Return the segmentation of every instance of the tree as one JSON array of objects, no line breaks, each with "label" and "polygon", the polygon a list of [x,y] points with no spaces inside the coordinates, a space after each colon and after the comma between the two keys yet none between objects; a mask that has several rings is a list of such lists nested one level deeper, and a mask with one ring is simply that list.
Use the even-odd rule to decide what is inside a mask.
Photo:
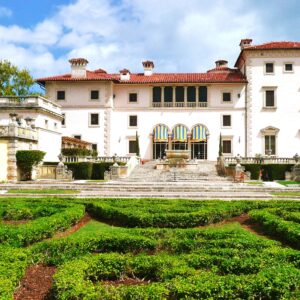
[{"label": "tree", "polygon": [[222,136],[220,132],[219,143],[219,156],[220,158],[223,154],[222,140]]},{"label": "tree", "polygon": [[0,62],[0,96],[22,96],[26,95],[31,94],[30,90],[32,86],[35,82],[28,70],[24,69],[20,70],[17,66],[15,66],[5,59]]},{"label": "tree", "polygon": [[136,132],[136,151],[135,151],[137,156],[140,156],[139,139],[137,130]]}]

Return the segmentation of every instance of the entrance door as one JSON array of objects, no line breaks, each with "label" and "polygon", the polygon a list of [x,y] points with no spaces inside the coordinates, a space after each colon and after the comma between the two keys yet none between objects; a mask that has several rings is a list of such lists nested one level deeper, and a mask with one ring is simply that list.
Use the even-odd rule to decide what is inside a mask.
[{"label": "entrance door", "polygon": [[166,155],[165,152],[167,150],[168,146],[168,144],[164,142],[154,142],[153,145],[153,159],[164,159],[162,158]]},{"label": "entrance door", "polygon": [[207,159],[207,142],[205,141],[201,141],[203,142],[197,142],[191,143],[191,152],[192,150],[191,157],[193,159]]},{"label": "entrance door", "polygon": [[187,150],[187,142],[172,142],[172,150]]}]

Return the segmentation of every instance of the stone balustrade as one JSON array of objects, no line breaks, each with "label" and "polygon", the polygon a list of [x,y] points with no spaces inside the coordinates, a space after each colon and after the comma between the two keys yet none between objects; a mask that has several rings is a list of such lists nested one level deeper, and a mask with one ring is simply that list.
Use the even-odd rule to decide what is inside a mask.
[{"label": "stone balustrade", "polygon": [[29,140],[34,141],[38,141],[38,134],[36,130],[31,128],[24,127],[13,124],[9,124],[11,125],[4,126],[0,126],[0,138],[17,138]]},{"label": "stone balustrade", "polygon": [[0,97],[0,107],[3,108],[8,108],[15,107],[13,108],[34,107],[39,107],[50,111],[59,114],[61,114],[60,108],[61,109],[60,105],[57,104],[43,97],[39,96],[6,96],[4,97]]},{"label": "stone balustrade", "polygon": [[[295,158],[287,158],[268,156],[263,156],[261,157],[240,157],[241,162],[239,163],[244,164],[259,164],[257,163],[264,164],[294,164],[296,163]],[[236,157],[225,157],[224,159],[225,165],[234,164],[238,163],[237,162]]]},{"label": "stone balustrade", "polygon": [[123,157],[117,156],[107,156],[91,157],[87,157],[69,156],[64,156],[63,158],[63,162],[68,162],[66,163],[75,162],[99,162],[97,163],[104,162],[112,162],[112,163],[116,161],[118,162],[122,162],[127,163],[130,159],[132,157],[128,157],[124,156]]}]

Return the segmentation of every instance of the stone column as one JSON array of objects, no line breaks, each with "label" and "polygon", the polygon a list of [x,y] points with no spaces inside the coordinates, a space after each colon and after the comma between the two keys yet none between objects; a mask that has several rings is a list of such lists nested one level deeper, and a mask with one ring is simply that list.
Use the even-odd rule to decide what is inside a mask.
[{"label": "stone column", "polygon": [[189,132],[187,135],[188,148],[189,152],[189,161],[191,158],[191,138],[192,134]]},{"label": "stone column", "polygon": [[168,135],[168,150],[172,150],[172,132],[169,132]]},{"label": "stone column", "polygon": [[8,146],[7,163],[8,167],[7,168],[7,177],[8,181],[17,181],[17,168],[16,155],[18,144],[18,140],[14,138],[13,138],[8,141]]}]

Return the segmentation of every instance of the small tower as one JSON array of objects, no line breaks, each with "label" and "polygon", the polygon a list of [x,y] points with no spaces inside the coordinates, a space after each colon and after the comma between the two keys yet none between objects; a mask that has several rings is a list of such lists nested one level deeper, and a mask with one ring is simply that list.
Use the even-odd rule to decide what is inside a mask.
[{"label": "small tower", "polygon": [[147,61],[142,62],[144,69],[144,75],[147,76],[151,76],[153,74],[154,64],[152,61],[147,60]]}]

